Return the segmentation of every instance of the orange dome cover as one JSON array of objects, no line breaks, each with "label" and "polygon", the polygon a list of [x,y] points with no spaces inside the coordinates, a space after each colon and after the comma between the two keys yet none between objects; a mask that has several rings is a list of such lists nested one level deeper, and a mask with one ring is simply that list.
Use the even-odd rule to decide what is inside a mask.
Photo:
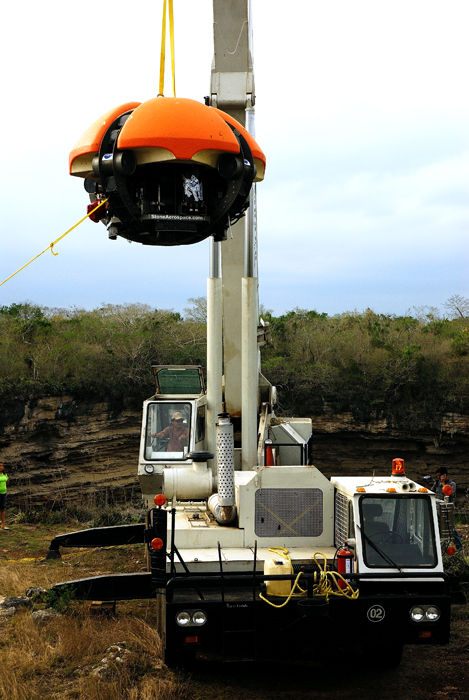
[{"label": "orange dome cover", "polygon": [[254,159],[256,160],[260,160],[265,168],[266,162],[266,158],[263,152],[251,134],[234,118],[230,115],[223,111],[216,108],[211,108],[215,111],[221,115],[224,120],[233,126],[238,129],[241,134],[245,139],[249,146]]},{"label": "orange dome cover", "polygon": [[138,107],[142,103],[138,102],[129,102],[114,108],[107,112],[93,123],[78,140],[71,152],[69,158],[70,173],[72,174],[72,165],[75,159],[81,156],[98,153],[102,139],[106,131],[109,127],[119,116],[130,110]]},{"label": "orange dome cover", "polygon": [[190,160],[198,151],[211,150],[239,153],[239,145],[232,131],[221,115],[222,113],[194,100],[183,98],[158,97],[149,100],[136,108],[125,124],[120,133],[117,144],[119,149],[145,148],[149,147],[166,149],[173,153],[177,160]]}]

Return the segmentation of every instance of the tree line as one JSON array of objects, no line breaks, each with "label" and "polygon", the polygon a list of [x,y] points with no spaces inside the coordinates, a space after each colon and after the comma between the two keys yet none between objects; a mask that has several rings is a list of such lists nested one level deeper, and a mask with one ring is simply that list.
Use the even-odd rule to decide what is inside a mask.
[{"label": "tree line", "polygon": [[[334,315],[296,308],[278,317],[262,307],[262,318],[270,323],[272,343],[262,349],[263,374],[279,389],[278,414],[306,416],[350,411],[358,421],[384,417],[398,427],[417,429],[434,426],[440,414],[447,412],[469,413],[469,300],[455,294],[445,303],[443,315],[433,307],[418,307],[406,316],[376,313],[370,309]],[[45,394],[91,396],[137,406],[155,391],[150,364],[199,364],[206,367],[206,313],[205,298],[189,299],[190,306],[182,313],[155,309],[142,304],[104,305],[95,310],[46,308],[27,302],[0,307],[0,397],[41,396]]]}]

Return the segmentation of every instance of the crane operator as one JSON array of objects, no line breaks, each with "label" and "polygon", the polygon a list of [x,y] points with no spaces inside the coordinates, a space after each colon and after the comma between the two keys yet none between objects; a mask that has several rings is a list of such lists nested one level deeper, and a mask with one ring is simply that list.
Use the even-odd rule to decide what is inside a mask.
[{"label": "crane operator", "polygon": [[169,452],[183,452],[188,443],[189,432],[188,428],[183,425],[184,418],[180,412],[176,411],[171,415],[171,424],[158,433],[152,433],[151,438],[162,438],[169,439],[166,450]]}]

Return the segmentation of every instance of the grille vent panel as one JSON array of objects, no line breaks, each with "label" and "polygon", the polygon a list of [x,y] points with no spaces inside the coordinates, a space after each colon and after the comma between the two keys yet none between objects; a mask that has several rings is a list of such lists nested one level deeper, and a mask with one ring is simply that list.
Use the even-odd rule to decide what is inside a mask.
[{"label": "grille vent panel", "polygon": [[267,489],[257,490],[255,509],[255,534],[259,537],[319,537],[323,531],[323,492],[317,488],[296,489],[286,488]]}]

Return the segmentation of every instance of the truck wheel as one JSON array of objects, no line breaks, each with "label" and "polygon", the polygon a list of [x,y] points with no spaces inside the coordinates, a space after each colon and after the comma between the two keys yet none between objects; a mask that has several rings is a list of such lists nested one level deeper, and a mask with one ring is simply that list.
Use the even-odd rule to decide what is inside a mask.
[{"label": "truck wheel", "polygon": [[190,668],[194,665],[196,657],[196,650],[192,647],[186,647],[176,650],[165,650],[165,664],[170,668],[176,668],[186,669]]},{"label": "truck wheel", "polygon": [[366,660],[373,664],[375,666],[382,669],[389,669],[396,668],[400,663],[402,659],[403,649],[403,644],[399,642],[382,644],[368,642],[363,644],[363,650]]}]

